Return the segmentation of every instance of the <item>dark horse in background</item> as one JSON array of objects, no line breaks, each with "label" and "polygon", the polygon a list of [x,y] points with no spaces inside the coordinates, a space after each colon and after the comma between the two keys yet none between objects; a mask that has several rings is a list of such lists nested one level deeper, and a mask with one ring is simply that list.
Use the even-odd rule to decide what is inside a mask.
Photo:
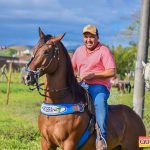
[{"label": "dark horse in background", "polygon": [[116,75],[114,78],[113,76],[110,80],[111,86],[117,88],[118,92],[122,93],[120,94],[125,94],[126,92],[130,93],[131,91],[131,87],[132,89],[131,84],[129,80],[123,80],[119,79]]},{"label": "dark horse in background", "polygon": [[[26,68],[28,73],[25,78],[26,85],[35,85],[40,92],[40,86],[38,83],[38,78],[43,75],[46,75],[45,84],[44,94],[40,94],[44,96],[44,101],[41,106],[41,111],[39,115],[38,122],[39,129],[41,134],[41,140],[42,150],[56,150],[58,146],[63,150],[75,150],[79,149],[84,150],[96,150],[95,142],[96,140],[96,134],[91,129],[91,134],[86,142],[81,142],[81,138],[86,130],[89,126],[91,118],[91,114],[89,112],[87,104],[86,92],[78,83],[74,75],[72,67],[70,58],[65,47],[64,46],[61,41],[64,35],[60,35],[56,37],[50,35],[46,35],[39,29],[40,40],[38,44],[34,46],[34,55],[31,59]],[[145,136],[146,134],[145,128],[143,123],[140,117],[131,109],[127,106],[123,105],[109,105],[108,130],[108,135],[107,139],[108,149],[111,150],[119,149],[122,150],[139,150],[138,144],[138,140],[139,136]],[[73,107],[75,111],[68,114],[59,114],[59,112],[63,112],[65,110],[64,105]],[[80,143],[83,143],[81,147]]]}]

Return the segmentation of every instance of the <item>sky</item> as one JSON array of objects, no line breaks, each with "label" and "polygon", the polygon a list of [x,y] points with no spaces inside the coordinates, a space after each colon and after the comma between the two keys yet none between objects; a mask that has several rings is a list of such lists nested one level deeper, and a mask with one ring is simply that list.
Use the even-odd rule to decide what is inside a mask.
[{"label": "sky", "polygon": [[88,24],[92,24],[96,25],[99,31],[100,41],[105,44],[110,46],[113,45],[117,45],[121,44],[124,45],[128,44],[131,39],[124,39],[120,33],[126,29],[133,21],[133,15],[137,13],[141,8],[141,0],[91,0],[93,1],[85,0],[0,0],[0,45],[35,45],[39,39],[38,28],[41,27],[42,31],[46,34],[51,34],[55,36],[62,34],[66,32],[66,34],[62,41],[66,47],[72,47],[77,46],[82,44],[82,30],[84,26]]}]

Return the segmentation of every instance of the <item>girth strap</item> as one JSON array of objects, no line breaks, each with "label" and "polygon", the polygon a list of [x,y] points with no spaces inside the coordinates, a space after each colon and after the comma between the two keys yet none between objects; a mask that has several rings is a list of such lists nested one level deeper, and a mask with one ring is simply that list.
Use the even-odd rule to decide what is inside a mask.
[{"label": "girth strap", "polygon": [[77,150],[80,150],[84,145],[93,133],[94,133],[95,129],[95,121],[93,116],[92,116],[88,125],[88,126],[81,137],[79,142],[77,146]]}]

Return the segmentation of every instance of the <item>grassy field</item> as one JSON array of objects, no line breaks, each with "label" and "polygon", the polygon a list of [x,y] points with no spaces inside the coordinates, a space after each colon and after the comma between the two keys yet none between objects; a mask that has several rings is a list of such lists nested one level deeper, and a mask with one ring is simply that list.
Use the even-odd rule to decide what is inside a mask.
[{"label": "grassy field", "polygon": [[10,96],[9,103],[10,104],[6,105],[6,84],[2,83],[0,83],[0,106],[1,104],[0,111],[0,149],[3,150],[24,150],[22,149],[31,150],[36,150],[40,149],[39,137],[40,137],[38,132],[37,125],[37,118],[41,101],[42,101],[42,98],[35,92],[30,92],[25,85],[17,84],[18,83],[11,84],[11,91]]},{"label": "grassy field", "polygon": [[[3,82],[4,83],[0,82],[0,150],[40,150],[40,136],[38,131],[37,122],[37,118],[39,111],[40,105],[43,99],[44,98],[40,96],[37,91],[29,91],[28,87],[24,85],[19,83],[17,79],[18,74],[13,74],[13,83],[11,83],[9,104],[7,106],[6,103],[6,98],[7,84]],[[119,104],[119,103],[128,105],[132,108],[132,98],[133,94],[127,94],[121,95],[115,90],[117,89],[112,89],[112,91],[111,95],[109,99],[109,104]],[[148,135],[150,136],[150,92],[146,92],[145,99],[145,107],[144,122],[146,126]]]}]

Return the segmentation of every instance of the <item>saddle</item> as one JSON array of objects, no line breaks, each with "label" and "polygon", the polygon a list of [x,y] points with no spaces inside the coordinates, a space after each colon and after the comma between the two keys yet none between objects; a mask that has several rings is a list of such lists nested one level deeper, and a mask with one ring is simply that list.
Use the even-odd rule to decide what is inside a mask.
[{"label": "saddle", "polygon": [[85,89],[85,95],[88,109],[89,113],[93,116],[94,116],[95,119],[95,110],[94,103],[91,96],[87,90],[88,89],[83,88]]}]

